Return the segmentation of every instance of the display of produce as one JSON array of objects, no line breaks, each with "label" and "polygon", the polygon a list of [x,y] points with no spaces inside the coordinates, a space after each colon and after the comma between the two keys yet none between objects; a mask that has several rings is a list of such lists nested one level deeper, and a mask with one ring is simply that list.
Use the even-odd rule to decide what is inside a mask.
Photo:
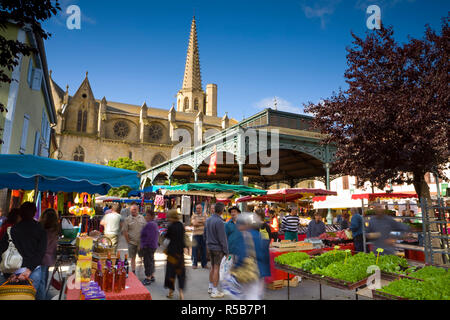
[{"label": "display of produce", "polygon": [[450,276],[448,273],[447,275],[434,277],[429,280],[422,281],[411,279],[400,279],[392,282],[382,288],[376,291],[380,293],[386,293],[398,297],[414,300],[450,300]]},{"label": "display of produce", "polygon": [[439,277],[446,276],[450,275],[450,273],[447,269],[435,267],[433,266],[426,266],[418,270],[407,274],[407,276],[418,279],[426,280],[433,279]]},{"label": "display of produce", "polygon": [[330,264],[338,261],[342,261],[345,259],[346,255],[345,251],[334,250],[325,253],[313,259],[302,261],[298,267],[302,269],[310,272],[317,269],[326,267]]},{"label": "display of produce", "polygon": [[309,259],[310,259],[310,257],[307,253],[301,252],[291,252],[289,253],[283,254],[275,258],[274,261],[279,264],[285,265],[289,265],[294,267],[298,267],[302,261]]}]

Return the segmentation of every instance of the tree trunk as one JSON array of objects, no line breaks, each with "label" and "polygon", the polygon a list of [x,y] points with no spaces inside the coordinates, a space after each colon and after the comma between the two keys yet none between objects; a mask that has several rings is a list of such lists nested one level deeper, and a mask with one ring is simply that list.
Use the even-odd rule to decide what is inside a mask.
[{"label": "tree trunk", "polygon": [[[435,220],[435,213],[432,207],[432,201],[429,187],[424,177],[425,173],[423,172],[414,173],[413,181],[414,187],[419,198],[420,205],[422,205],[422,200],[425,200],[428,210],[428,216],[431,221]],[[435,235],[440,233],[439,224],[433,223],[425,231],[430,232]],[[434,264],[440,264],[440,265],[444,263],[443,259],[442,254],[433,254]],[[442,247],[441,241],[438,239],[432,239],[431,241],[433,249],[441,249]],[[422,211],[422,219],[426,213]]]}]

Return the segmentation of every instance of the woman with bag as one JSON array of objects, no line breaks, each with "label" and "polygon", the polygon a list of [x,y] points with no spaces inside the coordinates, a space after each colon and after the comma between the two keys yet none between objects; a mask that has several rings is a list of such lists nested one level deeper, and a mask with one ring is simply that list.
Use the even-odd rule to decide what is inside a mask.
[{"label": "woman with bag", "polygon": [[184,289],[186,273],[185,271],[184,256],[184,249],[186,248],[185,237],[185,230],[183,225],[179,220],[177,209],[172,209],[168,211],[167,217],[170,223],[165,238],[169,241],[166,249],[164,250],[167,255],[166,271],[165,278],[164,287],[169,289],[168,298],[173,298],[176,278],[178,279],[179,295],[180,300],[184,299],[183,291]]},{"label": "woman with bag", "polygon": [[[264,286],[264,277],[270,276],[270,270],[268,250],[267,244],[268,240],[263,240],[259,231],[261,224],[260,218],[255,213],[243,213],[238,216],[236,223],[238,228],[241,232],[245,245],[241,246],[241,250],[237,253],[235,262],[231,269],[231,274],[242,288],[240,299],[245,300],[260,300],[263,298]],[[267,248],[267,253],[265,252]]]},{"label": "woman with bag", "polygon": [[57,244],[59,236],[60,231],[60,227],[57,214],[54,209],[49,208],[44,211],[40,219],[40,223],[46,232],[47,236],[47,247],[45,255],[42,261],[41,268],[41,280],[39,290],[39,295],[38,300],[47,300],[46,293],[49,271],[49,267],[54,265],[56,261],[56,254]]},{"label": "woman with bag", "polygon": [[[21,221],[12,227],[9,231],[10,236],[4,236],[0,242],[0,254],[2,254],[2,259],[1,266],[3,267],[8,264],[13,275],[7,281],[11,283],[16,283],[20,281],[24,281],[31,282],[36,291],[36,296],[39,296],[39,287],[41,275],[41,263],[46,251],[47,243],[47,236],[45,231],[39,223],[33,219],[36,212],[36,207],[34,203],[28,202],[24,202],[20,208],[20,213]],[[17,249],[18,255],[10,255],[14,258],[9,261],[5,261],[6,258],[3,254],[11,248],[9,238],[13,246]],[[22,263],[18,264],[14,262],[19,255],[22,259]],[[10,268],[14,266],[15,271]]]}]

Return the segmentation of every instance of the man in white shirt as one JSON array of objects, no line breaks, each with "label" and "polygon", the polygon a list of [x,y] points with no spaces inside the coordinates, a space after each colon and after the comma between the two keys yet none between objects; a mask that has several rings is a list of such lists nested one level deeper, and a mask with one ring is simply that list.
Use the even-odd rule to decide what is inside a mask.
[{"label": "man in white shirt", "polygon": [[121,220],[121,215],[117,212],[119,209],[119,204],[113,204],[110,212],[105,215],[101,221],[100,224],[104,226],[104,235],[111,240],[113,247],[117,248],[118,243],[118,239],[120,232],[122,223]]}]

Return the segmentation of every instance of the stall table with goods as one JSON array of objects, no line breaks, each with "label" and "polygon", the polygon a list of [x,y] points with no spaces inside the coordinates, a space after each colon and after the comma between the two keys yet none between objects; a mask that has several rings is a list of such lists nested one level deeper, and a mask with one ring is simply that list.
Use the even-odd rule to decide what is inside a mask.
[{"label": "stall table with goods", "polygon": [[77,257],[75,279],[75,285],[68,288],[66,295],[66,300],[151,300],[151,294],[139,280],[133,272],[129,272],[127,254],[122,261],[120,253],[113,248],[109,239],[103,236],[96,238],[85,236],[81,236],[77,238]]},{"label": "stall table with goods", "polygon": [[[395,219],[400,221],[409,225],[411,229],[411,234],[414,234],[414,237],[410,237],[401,241],[404,243],[396,243],[394,246],[399,250],[403,251],[406,258],[421,262],[425,262],[424,249],[420,242],[420,236],[423,235],[422,217],[417,216],[411,217],[396,216],[395,211],[386,209],[385,213],[394,217]],[[376,193],[354,194],[351,197],[352,200],[360,200],[365,222],[368,222],[368,218],[376,213],[372,210],[364,210],[364,200],[369,204],[375,201],[409,199],[417,199],[418,195],[414,193],[391,193]],[[365,234],[365,229],[363,229],[364,248],[369,247],[369,251],[372,246],[370,243],[366,243]]]},{"label": "stall table with goods", "polygon": [[[35,219],[39,219],[40,215],[39,209],[45,208],[55,208],[59,212],[63,211],[72,214],[69,218],[75,217],[88,219],[96,214],[92,207],[95,202],[94,194],[106,194],[110,188],[125,186],[135,188],[139,186],[138,172],[134,171],[93,164],[71,161],[59,160],[30,155],[0,155],[0,188],[6,188],[14,190],[33,190],[33,196],[26,201],[38,202],[38,212]],[[57,253],[58,257],[55,269],[61,276],[60,267],[63,263],[71,263],[78,258],[77,277],[86,279],[87,265],[87,260],[92,259],[92,249],[83,250],[84,246],[77,239],[78,251],[74,254],[74,240],[80,233],[89,231],[86,223],[85,230],[80,230],[81,224],[75,227],[66,221],[72,228],[63,228],[63,238],[58,241]],[[73,194],[73,204],[66,201],[66,194]],[[62,286],[59,282],[60,296]],[[53,275],[51,280],[53,284]]]}]

